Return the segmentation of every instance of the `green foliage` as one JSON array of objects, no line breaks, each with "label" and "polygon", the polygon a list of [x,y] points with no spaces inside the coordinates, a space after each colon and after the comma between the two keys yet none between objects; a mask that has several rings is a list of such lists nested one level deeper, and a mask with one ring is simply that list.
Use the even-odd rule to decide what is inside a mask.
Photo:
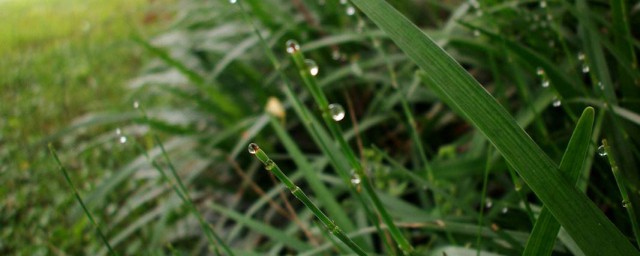
[{"label": "green foliage", "polygon": [[[139,49],[156,56],[132,82],[125,102],[146,109],[144,116],[131,106],[118,113],[95,113],[45,138],[71,148],[61,159],[75,184],[91,184],[92,188],[78,191],[115,252],[123,254],[195,254],[216,253],[249,255],[368,253],[386,255],[456,255],[479,254],[515,255],[533,251],[533,244],[544,243],[545,254],[632,255],[639,253],[631,242],[635,236],[640,177],[633,171],[640,158],[638,78],[636,59],[638,10],[624,1],[437,1],[331,0],[243,0],[239,2],[186,0],[175,4],[176,15],[169,30],[156,37],[137,37]],[[70,244],[61,247],[63,252],[108,253],[79,207],[70,207],[73,193],[62,189],[60,208],[70,213],[67,219],[76,225]],[[110,174],[91,179],[72,171],[77,157],[72,154],[90,149],[100,152],[92,166],[101,166]],[[282,181],[278,183],[246,149],[253,141],[261,146],[259,158]],[[608,159],[597,156],[596,149],[603,138],[608,139]],[[83,137],[81,129],[97,129],[98,136]],[[290,38],[301,44],[287,53]],[[112,127],[120,127],[121,134],[114,135]],[[608,162],[615,163],[614,174]]]}]

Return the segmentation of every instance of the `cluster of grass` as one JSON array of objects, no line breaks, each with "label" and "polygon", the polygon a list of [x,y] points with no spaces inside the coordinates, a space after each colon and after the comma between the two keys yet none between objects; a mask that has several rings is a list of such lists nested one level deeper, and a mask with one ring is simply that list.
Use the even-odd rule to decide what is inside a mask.
[{"label": "cluster of grass", "polygon": [[[78,231],[87,237],[86,253],[154,253],[246,255],[289,254],[473,255],[550,255],[637,255],[639,178],[635,170],[640,157],[639,72],[636,66],[638,7],[623,1],[392,1],[392,5],[383,0],[320,1],[280,0],[192,1],[181,1],[172,29],[160,36],[137,42],[157,57],[131,85],[134,104],[126,113],[101,114],[78,123],[76,127],[95,127],[96,123],[122,127],[118,136],[110,131],[94,141],[126,139],[119,148],[131,154],[133,159],[96,183],[94,189],[78,194],[83,207],[69,210],[76,221],[86,222],[83,210],[96,225]],[[66,156],[60,161],[64,175],[74,157]],[[68,181],[77,186],[84,178],[70,173]],[[63,132],[67,138],[77,133],[72,129]],[[89,231],[98,229],[104,241]]]},{"label": "cluster of grass", "polygon": [[[0,254],[16,254],[37,255],[66,252],[81,252],[94,237],[83,232],[88,222],[69,217],[68,209],[76,205],[60,173],[56,171],[46,146],[48,137],[69,126],[79,116],[87,117],[99,112],[128,109],[130,104],[123,96],[127,94],[126,82],[139,73],[141,64],[150,57],[130,39],[133,34],[157,31],[161,22],[150,17],[167,14],[159,4],[150,4],[145,0],[123,1],[94,1],[58,0],[43,1],[23,0],[0,1],[0,102],[0,180],[2,184],[0,188]],[[117,161],[131,159],[119,151],[101,146],[81,146],[90,143],[95,144],[94,136],[101,134],[111,127],[94,127],[54,141],[74,158],[70,164],[74,167],[72,175],[85,182],[78,185],[81,191],[90,190],[93,183],[118,165]]]}]

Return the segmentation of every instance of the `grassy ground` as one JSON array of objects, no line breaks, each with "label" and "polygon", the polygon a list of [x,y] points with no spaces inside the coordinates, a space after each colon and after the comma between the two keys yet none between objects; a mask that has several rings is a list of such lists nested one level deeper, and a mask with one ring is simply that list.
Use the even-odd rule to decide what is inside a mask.
[{"label": "grassy ground", "polygon": [[[16,69],[7,77],[4,111],[8,112],[2,140],[2,196],[2,252],[90,254],[106,254],[109,247],[119,254],[154,254],[205,255],[220,250],[222,255],[331,255],[348,253],[390,255],[636,255],[640,236],[635,210],[640,203],[639,179],[635,170],[640,158],[637,51],[640,10],[624,1],[517,1],[361,0],[339,1],[259,0],[218,1],[180,0],[170,31],[138,42],[154,59],[136,53],[126,40],[129,26],[107,35],[95,25],[59,25],[65,37],[44,48],[37,38],[47,30],[29,36],[34,44],[7,44],[15,53],[3,67]],[[52,140],[68,173],[89,208],[85,215],[40,143],[43,136],[53,133],[62,135]],[[144,66],[129,93],[118,86],[140,66]],[[91,117],[76,130],[59,130],[84,113]],[[134,14],[118,11],[123,16],[104,23],[114,25],[138,20]],[[86,216],[93,215],[105,237],[104,243]]]},{"label": "grassy ground", "polygon": [[[2,181],[0,215],[0,252],[21,252],[29,254],[67,250],[84,238],[73,233],[78,231],[64,218],[65,212],[61,210],[68,200],[68,191],[59,173],[55,172],[43,138],[69,125],[71,121],[87,113],[121,109],[125,103],[126,83],[139,71],[141,63],[148,57],[129,38],[135,34],[156,31],[154,11],[157,7],[144,0],[122,1],[78,0],[18,1],[0,1],[0,103],[0,177]],[[90,155],[86,154],[76,158],[85,171],[75,174],[89,182],[104,173],[105,166],[95,166]],[[92,131],[84,135],[92,137]]]}]

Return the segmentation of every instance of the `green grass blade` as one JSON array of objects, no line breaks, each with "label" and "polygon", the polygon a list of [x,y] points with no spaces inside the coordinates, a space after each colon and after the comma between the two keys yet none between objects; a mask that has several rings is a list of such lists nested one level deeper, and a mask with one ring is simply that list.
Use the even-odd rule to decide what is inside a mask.
[{"label": "green grass blade", "polygon": [[270,120],[271,125],[289,154],[290,154],[292,159],[301,170],[307,181],[319,200],[327,210],[331,216],[333,216],[337,223],[347,231],[354,230],[354,227],[345,212],[334,198],[334,197],[327,187],[322,183],[317,172],[316,173],[302,152],[294,142],[290,135],[286,131],[284,127],[272,116]]},{"label": "green grass blade", "polygon": [[507,111],[469,74],[443,50],[413,24],[384,0],[351,0],[380,27],[389,34],[390,38],[421,68],[426,71],[432,87],[437,88],[453,103],[452,107],[462,111],[470,122],[486,136],[516,170],[556,218],[565,228],[587,255],[640,255],[626,238],[586,196],[580,192],[558,171],[558,167],[517,124]]},{"label": "green grass blade", "polygon": [[100,238],[108,250],[111,255],[118,255],[113,249],[107,239],[105,235],[100,228],[100,227],[94,219],[92,215],[89,211],[70,178],[70,177],[66,169],[62,164],[52,144],[49,144],[49,149],[58,166],[60,170],[63,174],[66,181],[72,190],[77,200],[81,206],[84,212],[89,219],[92,224],[95,228]]},{"label": "green grass blade", "polygon": [[627,191],[627,183],[624,177],[621,173],[613,155],[610,147],[608,144],[606,139],[603,139],[602,143],[604,151],[611,166],[612,171],[620,192],[622,199],[623,199],[622,204],[624,208],[626,208],[628,214],[631,222],[631,227],[633,231],[636,240],[636,244],[640,246],[640,227],[636,218],[635,208],[633,204],[630,199],[629,194]]},{"label": "green grass blade", "polygon": [[[577,124],[560,164],[560,169],[571,182],[575,184],[578,180],[581,174],[582,169],[591,141],[594,119],[594,109],[590,107],[585,109]],[[545,207],[542,210],[527,242],[523,255],[550,255],[553,249],[560,226],[560,225]]]},{"label": "green grass blade", "polygon": [[291,192],[299,200],[321,221],[330,232],[343,242],[358,255],[367,255],[359,246],[344,233],[340,227],[336,225],[334,221],[332,220],[313,203],[303,191],[290,180],[286,174],[284,174],[275,162],[269,158],[265,152],[258,147],[258,145],[251,143],[249,146],[249,152],[254,155],[264,164],[266,169],[274,174]]}]

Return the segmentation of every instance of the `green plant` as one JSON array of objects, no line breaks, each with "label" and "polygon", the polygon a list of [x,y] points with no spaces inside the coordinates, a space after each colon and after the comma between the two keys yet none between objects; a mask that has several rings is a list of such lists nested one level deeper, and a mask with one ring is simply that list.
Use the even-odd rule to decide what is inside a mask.
[{"label": "green plant", "polygon": [[[635,231],[633,206],[638,204],[638,177],[632,171],[638,159],[638,100],[636,92],[639,73],[634,66],[636,38],[630,28],[637,24],[637,14],[623,1],[598,2],[501,1],[396,1],[391,4],[381,0],[323,1],[242,0],[234,5],[225,1],[184,1],[170,32],[149,41],[139,40],[141,47],[159,57],[135,82],[133,97],[148,110],[148,118],[129,113],[111,116],[148,154],[148,161],[141,154],[114,175],[101,181],[87,198],[99,210],[110,200],[118,199],[118,211],[104,214],[111,231],[110,242],[116,251],[200,254],[210,243],[204,230],[192,228],[206,223],[236,254],[333,254],[353,251],[388,255],[413,254],[534,254],[637,255],[637,249],[628,241]],[[172,180],[183,182],[176,197],[150,170],[149,162],[172,171]],[[615,177],[595,151],[602,136],[612,142],[609,156],[616,159]],[[261,145],[257,157],[283,183],[273,183],[244,150],[253,141]],[[283,189],[290,189],[303,205],[281,194]],[[337,240],[323,228],[339,229]],[[618,190],[630,208],[621,207]]]}]

